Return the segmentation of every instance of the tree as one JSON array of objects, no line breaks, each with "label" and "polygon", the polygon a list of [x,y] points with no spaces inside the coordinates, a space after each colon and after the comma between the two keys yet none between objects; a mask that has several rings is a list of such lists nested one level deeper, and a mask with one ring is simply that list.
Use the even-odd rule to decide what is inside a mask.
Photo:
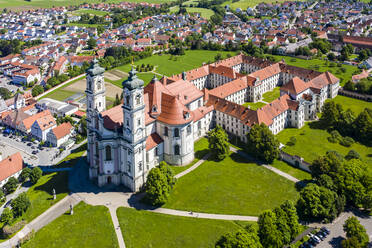
[{"label": "tree", "polygon": [[321,186],[311,183],[301,190],[299,199],[297,203],[297,209],[300,214],[303,218],[321,220],[325,219],[326,221],[330,221],[334,219],[337,215],[336,200],[337,196],[335,192]]},{"label": "tree", "polygon": [[247,152],[254,156],[267,162],[272,163],[274,159],[279,156],[279,142],[266,125],[262,123],[261,125],[256,124],[252,127],[250,131],[247,135],[247,141],[246,148]]},{"label": "tree", "polygon": [[11,210],[12,209],[6,208],[5,208],[2,213],[0,218],[2,223],[7,224],[9,224],[13,218],[13,214]]},{"label": "tree", "polygon": [[29,178],[30,176],[30,180],[32,184],[36,184],[39,179],[41,178],[42,174],[42,170],[38,167],[34,167],[31,172]]},{"label": "tree", "polygon": [[27,167],[23,169],[18,179],[21,182],[23,182],[27,180],[28,179],[29,179],[31,173],[31,169],[28,167]]},{"label": "tree", "polygon": [[223,160],[229,153],[229,146],[228,137],[225,131],[219,126],[218,126],[212,130],[208,133],[208,136],[209,148],[217,160]]},{"label": "tree", "polygon": [[278,230],[281,234],[281,236],[283,244],[289,244],[289,243],[291,240],[291,230],[287,222],[287,216],[284,210],[278,207],[277,207],[272,211],[275,213],[276,217],[276,226]]},{"label": "tree", "polygon": [[322,156],[317,159],[315,159],[310,167],[310,170],[313,177],[316,178],[320,177],[323,174],[330,174],[333,172],[338,172],[342,166],[340,158],[334,153],[332,152],[327,152],[325,156]]},{"label": "tree", "polygon": [[2,87],[0,87],[0,96],[5,100],[9,99],[10,97],[11,99],[11,95],[12,95],[10,91],[6,88]]},{"label": "tree", "polygon": [[361,157],[360,155],[357,151],[353,150],[350,150],[346,156],[345,157],[346,160],[357,159],[359,159],[360,161]]},{"label": "tree", "polygon": [[156,206],[161,205],[165,203],[169,196],[170,191],[173,187],[175,183],[175,178],[174,180],[173,172],[169,166],[165,162],[161,162],[160,165],[150,170],[149,174],[148,174],[146,183],[145,187],[147,200],[153,205]]},{"label": "tree", "polygon": [[39,85],[37,85],[33,87],[32,90],[32,96],[34,97],[39,95],[43,93],[44,91],[44,90],[43,86]]},{"label": "tree", "polygon": [[352,238],[348,238],[341,241],[341,247],[344,248],[364,248],[366,247],[362,247],[359,242],[357,238],[355,237],[350,237]]},{"label": "tree", "polygon": [[7,194],[9,194],[15,191],[17,187],[18,181],[14,177],[10,177],[6,183],[3,187],[3,191]]},{"label": "tree", "polygon": [[366,144],[372,144],[372,110],[367,108],[366,108],[359,114],[355,120],[354,124],[355,126],[355,136],[362,142]]},{"label": "tree", "polygon": [[88,49],[94,49],[96,47],[97,43],[97,41],[92,37],[87,41]]},{"label": "tree", "polygon": [[221,237],[221,239],[217,242],[216,247],[217,248],[262,248],[262,246],[259,241],[259,239],[256,233],[244,232],[246,231],[239,230],[238,232],[232,233],[227,234]]},{"label": "tree", "polygon": [[319,121],[325,126],[330,129],[334,129],[334,128],[339,120],[342,110],[342,106],[339,104],[334,103],[336,102],[331,101],[325,103],[322,108],[322,115]]},{"label": "tree", "polygon": [[116,106],[121,104],[119,103],[121,103],[118,95],[117,93],[113,104],[113,106]]},{"label": "tree", "polygon": [[280,231],[277,228],[276,223],[277,221],[275,213],[270,210],[266,210],[266,211],[259,215],[258,222],[259,229],[258,231],[258,235],[260,239],[262,246],[266,248],[281,248],[283,245],[283,238]]},{"label": "tree", "polygon": [[11,202],[11,205],[14,215],[18,217],[19,216],[20,216],[30,207],[31,203],[25,191],[16,198]]},{"label": "tree", "polygon": [[290,230],[290,235],[292,241],[300,232],[300,228],[299,219],[297,214],[297,210],[293,202],[286,200],[282,205],[281,203],[280,208],[286,213],[286,217],[287,225],[289,226]]},{"label": "tree", "polygon": [[366,247],[369,241],[369,238],[365,228],[362,226],[357,218],[353,216],[351,216],[346,220],[344,225],[343,228],[346,233],[346,237],[349,239],[357,239],[352,241],[354,242],[352,243],[357,243],[354,241],[357,241],[361,248],[362,247]]}]

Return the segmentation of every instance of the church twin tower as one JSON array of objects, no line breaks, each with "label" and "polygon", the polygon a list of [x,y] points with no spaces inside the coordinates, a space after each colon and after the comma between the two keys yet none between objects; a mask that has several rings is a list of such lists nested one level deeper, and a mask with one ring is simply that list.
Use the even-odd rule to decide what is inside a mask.
[{"label": "church twin tower", "polygon": [[99,186],[112,183],[117,185],[123,184],[133,191],[137,191],[144,183],[148,172],[150,168],[145,168],[146,144],[145,115],[144,90],[143,91],[144,82],[136,76],[136,72],[133,67],[130,72],[128,79],[123,82],[123,104],[106,110],[105,88],[104,75],[104,69],[100,67],[97,60],[95,59],[86,74],[87,87],[85,92],[87,101],[87,130],[88,142],[87,157],[89,165],[89,175],[91,179],[97,179]]}]

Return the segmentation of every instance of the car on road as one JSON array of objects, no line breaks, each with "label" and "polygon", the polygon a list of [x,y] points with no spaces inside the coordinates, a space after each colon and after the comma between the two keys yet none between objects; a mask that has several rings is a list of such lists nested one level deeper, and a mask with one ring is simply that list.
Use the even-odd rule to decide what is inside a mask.
[{"label": "car on road", "polygon": [[38,153],[35,149],[34,151],[32,151],[33,156],[34,155]]},{"label": "car on road", "polygon": [[32,146],[32,143],[27,143],[27,146]]}]

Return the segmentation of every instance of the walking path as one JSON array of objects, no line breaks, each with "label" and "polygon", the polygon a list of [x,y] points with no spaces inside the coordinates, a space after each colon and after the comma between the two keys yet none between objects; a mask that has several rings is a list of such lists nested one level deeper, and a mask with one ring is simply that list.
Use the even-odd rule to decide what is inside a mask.
[{"label": "walking path", "polygon": [[0,215],[1,215],[4,209],[8,202],[14,199],[19,195],[22,193],[27,191],[30,187],[26,187],[21,185],[19,185],[15,192],[12,193],[8,195],[6,195],[6,199],[4,204],[0,207]]},{"label": "walking path", "polygon": [[209,153],[207,154],[201,159],[192,166],[184,171],[174,176],[177,180],[178,179],[183,176],[189,173],[194,170],[207,160],[210,156],[211,154]]},{"label": "walking path", "polygon": [[22,230],[17,233],[17,234],[10,239],[1,243],[0,244],[0,248],[5,248],[14,247],[19,244],[20,241],[33,231],[35,232],[39,230],[43,227],[51,222],[70,209],[70,205],[74,206],[78,204],[81,200],[76,194],[67,196],[51,207],[43,213],[28,224],[25,225]]},{"label": "walking path", "polygon": [[118,240],[119,246],[121,248],[125,248],[125,245],[123,237],[120,226],[117,216],[116,212],[117,208],[115,207],[109,207],[108,206],[111,217],[111,219],[112,219],[115,231]]},{"label": "walking path", "polygon": [[[271,166],[270,165],[262,164],[262,166],[287,179],[295,183],[299,182],[300,180],[286,173]],[[248,154],[234,147],[230,146],[230,150],[237,153],[242,156],[248,159],[252,160],[253,158]]]}]

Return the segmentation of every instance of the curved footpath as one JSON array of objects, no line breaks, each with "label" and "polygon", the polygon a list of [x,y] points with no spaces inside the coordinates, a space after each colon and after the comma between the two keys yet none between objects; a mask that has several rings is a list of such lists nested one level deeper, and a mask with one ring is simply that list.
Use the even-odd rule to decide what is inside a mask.
[{"label": "curved footpath", "polygon": [[[90,181],[87,173],[88,169],[86,164],[81,159],[70,172],[69,170],[69,186],[71,193],[28,224],[25,227],[9,240],[0,243],[0,248],[14,247],[25,237],[32,231],[36,232],[63,214],[70,210],[70,205],[76,206],[81,201],[91,205],[102,205],[108,208],[112,219],[120,248],[125,248],[125,244],[119,222],[116,213],[117,208],[122,207],[126,207],[145,210],[152,212],[177,216],[195,218],[199,218],[223,220],[258,221],[258,216],[229,215],[194,212],[163,208],[153,208],[140,202],[144,194],[136,194],[129,192],[114,192],[110,189],[99,188]],[[178,179],[194,170],[204,162],[211,154],[207,154],[202,159],[186,170],[174,176]],[[298,182],[299,180],[277,169],[264,164],[264,167],[294,182]],[[230,146],[230,150],[239,154],[244,157],[250,158],[250,155]],[[53,170],[48,168],[48,172]]]}]

